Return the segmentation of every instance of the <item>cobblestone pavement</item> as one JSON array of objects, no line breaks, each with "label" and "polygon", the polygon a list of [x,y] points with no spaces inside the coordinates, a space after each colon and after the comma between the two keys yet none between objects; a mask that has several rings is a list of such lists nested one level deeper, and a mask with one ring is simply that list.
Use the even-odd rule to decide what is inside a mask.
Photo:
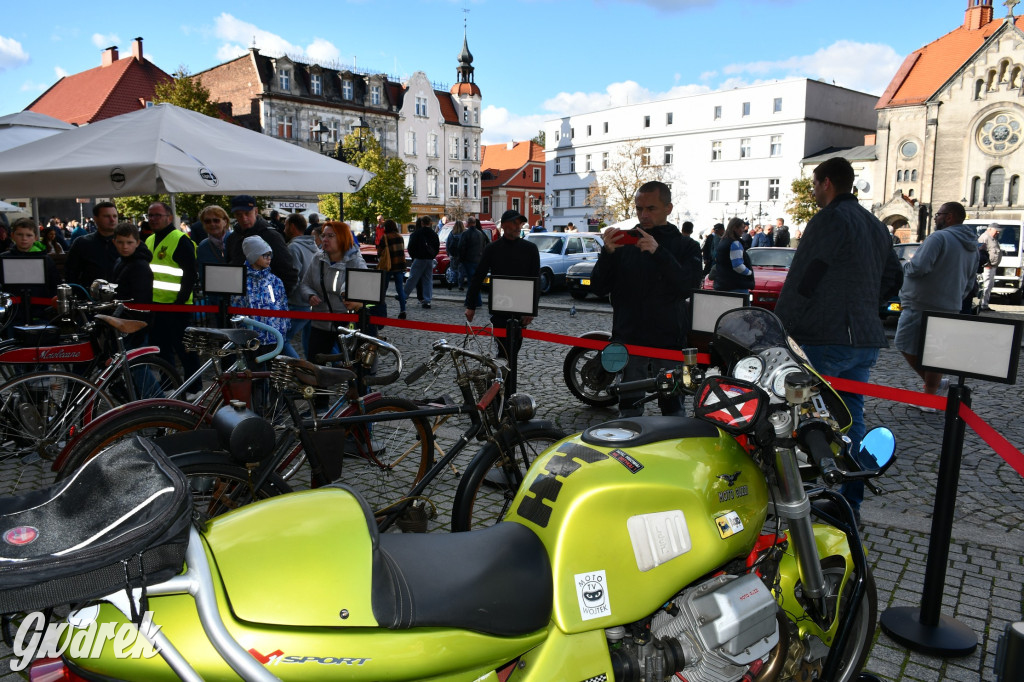
[{"label": "cobblestone pavement", "polygon": [[[1022,619],[1024,586],[1024,480],[968,429],[965,443],[942,611],[974,630],[980,643],[975,653],[965,658],[943,659],[910,652],[877,629],[866,669],[889,681],[995,680],[994,665],[998,639],[1007,623]],[[919,606],[921,599],[943,428],[943,415],[923,414],[910,406],[869,398],[865,407],[868,426],[887,425],[896,433],[899,459],[881,482],[886,494],[868,497],[863,506],[864,540],[877,585],[880,613],[890,606]],[[563,383],[561,367],[567,348],[527,339],[520,355],[519,389],[536,397],[540,416],[574,432],[614,416],[613,410],[588,408],[573,397]],[[1024,449],[1024,429],[1019,386],[970,381],[975,411],[1019,449]],[[599,301],[572,302],[565,294],[545,297],[535,329],[573,335],[611,328],[610,305]],[[919,391],[920,381],[895,350],[883,350],[871,381],[888,386]],[[451,292],[436,292],[431,311],[409,302],[409,320],[461,324],[462,300]],[[428,358],[430,345],[441,334],[393,329],[386,336],[402,350],[407,369]],[[16,486],[35,487],[52,475],[39,465],[28,467],[0,461],[0,495],[9,494]],[[431,530],[446,530],[457,478],[450,472],[439,477],[428,491],[440,514],[431,524]],[[454,391],[454,385],[422,381],[410,388],[399,381],[384,392],[413,398]],[[467,424],[457,417],[439,429],[442,442],[452,442]],[[1024,317],[1024,309],[995,305],[997,315]],[[0,660],[0,681],[18,678],[8,672],[6,661]],[[476,448],[454,462],[460,471]],[[0,658],[10,652],[0,647]]]}]

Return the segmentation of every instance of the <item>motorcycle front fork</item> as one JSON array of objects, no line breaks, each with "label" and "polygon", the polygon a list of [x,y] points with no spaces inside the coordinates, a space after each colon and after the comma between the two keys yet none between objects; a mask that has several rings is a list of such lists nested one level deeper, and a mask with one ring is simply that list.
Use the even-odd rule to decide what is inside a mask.
[{"label": "motorcycle front fork", "polygon": [[804,487],[795,453],[792,448],[775,447],[775,467],[780,497],[775,502],[775,511],[778,516],[786,520],[795,550],[800,581],[804,595],[815,611],[813,615],[818,622],[823,622],[827,615],[826,597],[827,589],[817,548],[810,511],[810,501]]}]

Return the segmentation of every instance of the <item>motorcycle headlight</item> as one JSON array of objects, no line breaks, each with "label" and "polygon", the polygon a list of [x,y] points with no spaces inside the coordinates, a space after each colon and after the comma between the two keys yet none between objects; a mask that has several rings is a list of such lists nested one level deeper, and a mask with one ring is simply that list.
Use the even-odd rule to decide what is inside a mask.
[{"label": "motorcycle headlight", "polygon": [[533,418],[536,412],[536,402],[529,394],[517,393],[509,397],[506,407],[517,421],[525,421]]}]

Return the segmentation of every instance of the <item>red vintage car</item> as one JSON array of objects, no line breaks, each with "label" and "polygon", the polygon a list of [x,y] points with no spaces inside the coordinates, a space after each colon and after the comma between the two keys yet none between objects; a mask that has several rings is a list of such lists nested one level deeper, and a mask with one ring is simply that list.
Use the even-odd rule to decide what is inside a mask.
[{"label": "red vintage car", "polygon": [[[752,291],[752,305],[774,311],[784,282],[796,251],[794,248],[758,247],[749,249],[748,253],[754,274],[755,285]],[[713,289],[713,282],[705,277],[702,288],[707,289]]]}]

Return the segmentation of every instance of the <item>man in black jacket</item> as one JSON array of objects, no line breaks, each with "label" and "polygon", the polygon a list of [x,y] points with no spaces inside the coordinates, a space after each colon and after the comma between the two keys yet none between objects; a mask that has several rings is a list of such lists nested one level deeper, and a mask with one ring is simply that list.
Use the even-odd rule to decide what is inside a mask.
[{"label": "man in black jacket", "polygon": [[[867,382],[881,348],[888,345],[878,312],[880,302],[887,300],[901,288],[903,274],[885,226],[859,203],[851,192],[855,174],[851,164],[841,157],[834,157],[820,164],[813,170],[812,185],[816,202],[821,209],[807,224],[783,286],[775,311],[791,337],[802,347],[815,369],[823,375]],[[841,392],[853,420],[848,433],[856,453],[866,429],[863,417],[864,396]],[[843,492],[859,518],[859,509],[863,496],[863,483],[843,485]]]},{"label": "man in black jacket", "polygon": [[255,198],[245,195],[232,197],[230,207],[236,222],[235,226],[225,239],[225,248],[229,265],[246,265],[246,258],[241,246],[244,239],[250,236],[260,236],[271,246],[272,254],[270,269],[283,283],[286,291],[290,294],[298,283],[300,274],[288,249],[284,237],[261,217],[257,215]]},{"label": "man in black jacket", "polygon": [[82,236],[72,242],[65,264],[65,278],[68,283],[79,284],[87,290],[95,279],[102,279],[112,283],[114,278],[113,269],[119,256],[113,244],[114,230],[118,222],[118,212],[114,203],[107,201],[96,204],[93,210],[97,232]]},{"label": "man in black jacket", "polygon": [[[612,341],[621,343],[680,351],[686,344],[689,321],[686,304],[690,291],[699,287],[702,269],[701,249],[693,239],[684,239],[677,227],[667,222],[673,208],[670,189],[663,183],[655,181],[641,185],[635,196],[639,226],[628,231],[611,228],[605,232],[603,248],[592,275],[594,293],[610,295],[613,308]],[[673,362],[634,355],[624,371],[623,381],[632,381],[656,375],[658,371]],[[643,398],[642,394],[620,395],[619,406],[620,416],[640,416],[644,406],[636,404]],[[659,398],[659,406],[664,415],[684,414],[681,397],[667,399]]]},{"label": "man in black jacket", "polygon": [[432,227],[432,219],[428,216],[423,216],[417,220],[417,227],[409,238],[408,251],[412,261],[408,280],[406,284],[406,291],[412,291],[418,284],[422,284],[421,306],[425,309],[431,308],[433,285],[433,271],[436,257],[439,251],[440,243],[438,235]]}]

